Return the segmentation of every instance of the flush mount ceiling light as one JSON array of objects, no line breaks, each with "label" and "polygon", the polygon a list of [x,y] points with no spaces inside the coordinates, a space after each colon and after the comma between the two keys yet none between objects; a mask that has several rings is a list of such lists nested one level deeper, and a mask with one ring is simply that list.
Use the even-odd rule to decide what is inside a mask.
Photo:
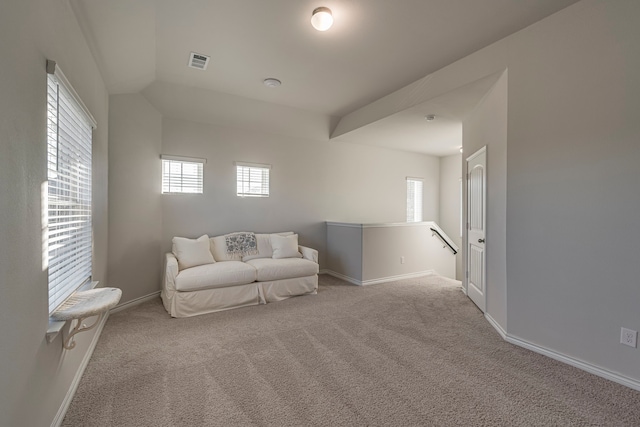
[{"label": "flush mount ceiling light", "polygon": [[333,24],[333,20],[332,13],[330,9],[326,7],[319,7],[314,9],[312,13],[311,23],[314,28],[319,31],[325,31],[329,29]]},{"label": "flush mount ceiling light", "polygon": [[265,86],[272,88],[277,87],[281,85],[281,81],[277,79],[273,78],[265,78],[263,82]]}]

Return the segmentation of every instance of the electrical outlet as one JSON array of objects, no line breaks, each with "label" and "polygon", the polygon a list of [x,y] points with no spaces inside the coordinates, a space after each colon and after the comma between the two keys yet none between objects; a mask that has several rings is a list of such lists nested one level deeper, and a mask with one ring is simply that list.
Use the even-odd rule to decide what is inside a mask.
[{"label": "electrical outlet", "polygon": [[400,263],[403,264],[405,263],[405,258],[406,257],[402,256],[400,258]]},{"label": "electrical outlet", "polygon": [[621,330],[621,335],[620,342],[631,347],[636,348],[637,342],[637,331],[629,329],[622,327]]}]

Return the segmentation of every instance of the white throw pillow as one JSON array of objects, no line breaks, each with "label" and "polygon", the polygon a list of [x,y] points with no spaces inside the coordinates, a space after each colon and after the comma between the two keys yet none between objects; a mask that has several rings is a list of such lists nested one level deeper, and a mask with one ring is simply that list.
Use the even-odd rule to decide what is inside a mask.
[{"label": "white throw pillow", "polygon": [[281,236],[277,234],[272,234],[270,237],[271,241],[271,245],[273,250],[273,259],[291,258],[300,258],[303,256],[298,251],[298,235],[296,234],[291,235],[287,236]]},{"label": "white throw pillow", "polygon": [[206,234],[196,239],[192,239],[180,237],[174,237],[172,241],[173,243],[173,247],[172,251],[178,261],[178,265],[180,270],[200,265],[214,263],[215,261],[211,253],[209,243],[209,238]]},{"label": "white throw pillow", "polygon": [[[254,255],[246,255],[242,257],[242,261],[245,262],[253,259],[264,258],[272,258],[273,254],[272,246],[271,245],[270,234],[256,234],[258,254]],[[286,236],[293,235],[293,232],[282,232],[278,233],[271,233],[282,236]]]}]

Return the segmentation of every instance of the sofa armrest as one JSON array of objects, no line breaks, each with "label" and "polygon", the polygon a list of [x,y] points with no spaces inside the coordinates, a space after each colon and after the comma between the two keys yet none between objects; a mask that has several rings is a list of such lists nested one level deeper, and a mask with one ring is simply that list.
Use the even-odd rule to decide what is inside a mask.
[{"label": "sofa armrest", "polygon": [[165,269],[163,281],[163,289],[170,291],[175,291],[175,279],[179,271],[178,263],[176,257],[171,253],[167,253],[165,256]]},{"label": "sofa armrest", "polygon": [[303,258],[312,261],[316,263],[318,263],[318,251],[314,249],[303,246],[298,246],[299,253],[300,252],[303,256]]}]

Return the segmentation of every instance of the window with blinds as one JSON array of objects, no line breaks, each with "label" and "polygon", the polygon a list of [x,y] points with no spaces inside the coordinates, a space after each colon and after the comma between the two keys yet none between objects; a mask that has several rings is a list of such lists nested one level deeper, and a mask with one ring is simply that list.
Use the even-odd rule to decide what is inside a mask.
[{"label": "window with blinds", "polygon": [[244,197],[269,197],[269,183],[270,165],[257,164],[236,162],[237,174],[237,196]]},{"label": "window with blinds", "polygon": [[422,222],[423,190],[423,180],[420,178],[408,178],[406,179],[407,185],[407,222]]},{"label": "window with blinds", "polygon": [[49,313],[53,312],[62,302],[81,286],[91,280],[92,272],[92,131],[95,127],[95,122],[88,111],[66,79],[53,62],[49,61],[47,65],[48,77],[47,104],[47,164],[48,178],[45,204],[47,217],[43,222],[46,251],[45,266],[48,266],[49,305]]},{"label": "window with blinds", "polygon": [[162,193],[169,194],[203,194],[203,166],[206,161],[205,159],[200,159],[162,155]]}]

